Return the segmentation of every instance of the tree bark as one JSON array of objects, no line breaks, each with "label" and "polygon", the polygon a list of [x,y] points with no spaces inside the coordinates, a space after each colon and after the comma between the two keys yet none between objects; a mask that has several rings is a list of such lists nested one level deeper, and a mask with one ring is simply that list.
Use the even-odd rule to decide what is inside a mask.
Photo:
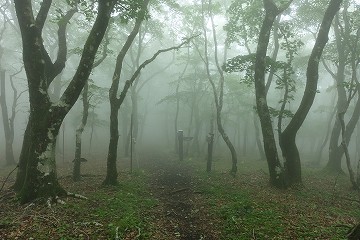
[{"label": "tree bark", "polygon": [[[82,56],[76,72],[64,93],[61,97],[59,102],[55,104],[51,102],[47,91],[50,84],[53,80],[64,68],[67,54],[65,34],[66,25],[75,11],[65,15],[67,17],[66,21],[59,23],[59,50],[56,62],[52,62],[43,45],[41,33],[51,4],[51,0],[44,1],[35,20],[32,10],[32,5],[30,0],[15,0],[15,7],[21,32],[23,47],[23,59],[29,87],[30,113],[28,124],[25,134],[23,147],[19,167],[18,177],[22,182],[17,181],[18,185],[21,189],[19,193],[20,202],[25,203],[33,200],[37,198],[44,198],[60,196],[66,194],[65,190],[61,187],[57,180],[56,174],[55,151],[56,138],[58,134],[62,121],[75,103],[81,92],[84,85],[90,74],[97,50],[103,37],[108,24],[113,6],[113,2],[110,0],[99,1],[98,8],[98,13],[92,29],[85,44]],[[19,169],[24,166],[26,169]]]},{"label": "tree bark", "polygon": [[202,1],[202,12],[203,22],[202,26],[203,30],[203,34],[205,39],[205,52],[204,61],[208,78],[211,85],[214,97],[215,103],[216,113],[216,117],[218,130],[224,141],[229,149],[231,154],[231,158],[232,166],[230,172],[234,176],[237,172],[237,154],[235,149],[231,141],[225,131],[222,121],[221,114],[223,106],[224,84],[225,79],[224,78],[223,70],[220,66],[218,58],[218,48],[215,27],[211,8],[212,6],[211,0],[209,0],[209,12],[213,36],[214,44],[214,55],[216,67],[219,74],[220,75],[219,80],[219,91],[216,87],[211,75],[210,70],[208,55],[208,46],[207,33],[205,23],[205,16],[204,1]]},{"label": "tree bark", "polygon": [[281,135],[280,140],[280,144],[285,162],[285,167],[287,176],[287,181],[289,185],[300,184],[302,183],[301,174],[301,169],[300,156],[296,144],[296,135],[307,115],[313,103],[316,94],[318,81],[318,71],[319,63],[324,48],[328,40],[328,34],[333,20],[340,7],[342,0],[331,0],[325,13],[323,18],[317,38],[308,62],[307,73],[307,79],[303,97],[299,107],[288,125]]},{"label": "tree bark", "polygon": [[16,164],[13,151],[13,145],[14,134],[11,128],[11,120],[9,117],[7,106],[6,96],[6,92],[5,88],[6,86],[5,82],[6,78],[6,74],[5,70],[0,69],[0,104],[2,111],[3,124],[5,140],[5,151],[6,165],[11,166],[9,165],[14,165]]},{"label": "tree bark", "polygon": [[272,124],[271,118],[267,104],[265,80],[265,59],[269,43],[271,29],[276,18],[281,12],[277,7],[272,0],[264,0],[264,5],[266,14],[260,31],[256,54],[255,71],[254,78],[255,84],[256,104],[261,126],[263,137],[265,154],[268,164],[270,176],[270,184],[279,188],[284,188],[285,186],[283,168],[279,160]]},{"label": "tree bark", "polygon": [[[111,87],[109,91],[110,109],[110,140],[108,149],[107,166],[107,173],[102,185],[114,185],[118,184],[117,177],[118,176],[116,163],[117,157],[118,141],[119,137],[118,122],[118,117],[119,109],[121,105],[125,98],[126,93],[124,95],[122,99],[117,98],[122,69],[123,61],[135,38],[139,31],[142,22],[144,18],[149,0],[145,0],[142,5],[140,12],[137,18],[133,28],[131,32],[128,36],[126,40],[117,57],[115,69],[113,74],[112,83]],[[127,87],[126,91],[130,86],[128,82],[126,82],[124,88]]]},{"label": "tree bark", "polygon": [[75,151],[75,157],[73,161],[74,162],[73,171],[73,181],[80,181],[81,179],[81,172],[82,152],[82,134],[87,123],[87,121],[89,113],[89,109],[88,88],[88,80],[85,84],[83,91],[82,97],[83,109],[81,122],[79,126],[76,130]]}]

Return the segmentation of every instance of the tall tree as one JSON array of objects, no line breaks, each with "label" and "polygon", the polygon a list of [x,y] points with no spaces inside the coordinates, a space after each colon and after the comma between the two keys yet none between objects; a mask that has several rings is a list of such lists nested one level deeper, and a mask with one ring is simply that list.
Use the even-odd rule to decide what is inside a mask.
[{"label": "tall tree", "polygon": [[279,8],[272,0],[264,0],[265,15],[259,35],[258,45],[257,46],[254,78],[255,82],[256,104],[258,113],[260,120],[263,137],[265,154],[267,159],[270,176],[270,183],[275,186],[280,187],[285,187],[283,168],[281,164],[278,156],[276,144],[272,126],[271,118],[267,102],[265,80],[265,71],[266,65],[265,60],[269,42],[271,29],[277,16],[283,12],[290,5],[292,1],[289,1]]},{"label": "tall tree", "polygon": [[76,11],[76,5],[59,20],[58,41],[58,53],[56,61],[53,63],[43,44],[42,32],[52,4],[52,0],[44,0],[36,16],[34,16],[32,0],[15,0],[15,7],[22,38],[23,48],[23,58],[29,89],[30,112],[28,124],[25,133],[17,180],[15,187],[19,192],[20,202],[25,203],[41,197],[52,198],[67,193],[60,185],[56,175],[55,148],[56,140],[62,121],[75,103],[79,96],[91,72],[97,50],[105,33],[115,1],[109,0],[99,0],[97,6],[97,15],[91,30],[86,41],[78,67],[72,79],[59,101],[55,103],[51,102],[48,92],[49,86],[54,79],[64,68],[67,55],[66,32],[66,26]]},{"label": "tall tree", "polygon": [[291,185],[301,183],[301,165],[299,152],[296,143],[296,136],[298,131],[302,125],[314,101],[317,90],[319,76],[318,72],[319,64],[323,50],[328,41],[328,36],[330,28],[334,18],[340,7],[342,0],[331,0],[325,12],[313,49],[309,58],[306,73],[307,79],[304,94],[300,104],[292,119],[280,136],[280,145],[285,162],[285,166],[287,183]]},{"label": "tall tree", "polygon": [[[327,49],[327,53],[324,58],[323,63],[328,72],[332,75],[336,82],[337,96],[336,111],[338,115],[346,112],[349,117],[347,124],[344,119],[345,129],[345,141],[348,145],[360,116],[360,104],[359,95],[352,112],[348,111],[351,102],[355,102],[355,95],[357,94],[358,82],[356,71],[359,64],[358,56],[359,52],[359,46],[358,48],[360,34],[358,20],[359,22],[359,10],[354,11],[349,9],[356,7],[357,3],[348,0],[344,2],[342,10],[335,16],[335,20],[333,26],[335,39],[331,46]],[[338,117],[336,118],[331,132],[329,146],[329,159],[326,168],[329,172],[336,173],[342,173],[341,162],[344,152],[343,146],[340,142],[341,132],[341,124]],[[336,66],[335,71],[331,71],[329,64]]]},{"label": "tall tree", "polygon": [[117,169],[116,165],[119,134],[118,123],[118,113],[121,105],[124,100],[125,96],[121,99],[118,98],[118,93],[120,81],[121,73],[123,69],[123,64],[125,57],[133,42],[138,33],[142,23],[146,15],[149,0],[143,0],[141,6],[141,8],[139,12],[135,22],[132,30],[128,36],[117,57],[111,85],[109,92],[110,108],[110,139],[108,151],[107,162],[107,171],[105,180],[103,182],[104,185],[113,185],[117,184]]},{"label": "tall tree", "polygon": [[[222,120],[222,116],[224,93],[224,87],[225,79],[223,70],[220,65],[218,54],[218,45],[215,26],[214,22],[213,9],[212,11],[213,5],[211,0],[207,1],[201,0],[202,12],[202,19],[203,17],[202,27],[204,39],[204,56],[202,57],[205,64],[207,76],[211,86],[214,97],[215,106],[216,112],[216,116],[217,128],[223,139],[230,151],[232,161],[231,174],[235,175],[237,171],[237,154],[234,146],[229,137],[226,133],[223,124]],[[211,73],[210,66],[207,31],[206,28],[207,17],[208,15],[211,25],[212,34],[214,45],[214,55],[215,65],[217,72],[219,76],[219,87],[216,86]],[[226,52],[227,44],[225,44],[225,49],[224,54],[226,57]],[[205,8],[208,6],[208,9]]]}]

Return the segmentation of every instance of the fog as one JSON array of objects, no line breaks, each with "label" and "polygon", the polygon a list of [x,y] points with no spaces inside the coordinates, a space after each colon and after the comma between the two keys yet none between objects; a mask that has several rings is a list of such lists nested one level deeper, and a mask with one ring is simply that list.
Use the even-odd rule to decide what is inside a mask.
[{"label": "fog", "polygon": [[[176,93],[179,94],[179,104],[177,130],[184,130],[186,135],[193,136],[195,129],[195,121],[199,121],[199,152],[193,152],[193,142],[188,143],[187,155],[204,159],[206,155],[206,136],[210,129],[211,119],[214,115],[214,99],[209,82],[206,78],[203,60],[203,36],[199,36],[189,44],[174,52],[164,53],[142,71],[137,86],[145,84],[137,94],[138,104],[139,126],[135,150],[141,152],[142,148],[147,147],[167,152],[174,152],[175,141]],[[133,20],[126,24],[114,23],[109,32],[110,38],[107,58],[90,74],[91,84],[103,89],[95,91],[90,99],[91,113],[83,135],[83,156],[92,161],[106,161],[109,139],[109,123],[110,105],[107,99],[115,64],[115,58],[133,25]],[[184,2],[182,8],[174,9],[164,5],[151,6],[150,17],[143,25],[140,31],[142,39],[136,38],[125,59],[120,84],[120,90],[125,81],[133,75],[139,41],[143,41],[138,64],[151,57],[157,50],[174,45],[192,34],[201,34],[200,23],[195,22],[196,17],[189,8],[192,2]],[[241,162],[261,158],[256,141],[254,121],[258,121],[254,111],[255,101],[254,84],[245,84],[241,79],[244,73],[225,73],[224,102],[222,114],[225,131],[233,142]],[[334,120],[330,116],[336,104],[336,86],[332,77],[320,63],[318,90],[315,101],[298,134],[296,140],[302,159],[302,164],[316,160],[320,146],[324,140],[327,132],[331,130]],[[6,73],[6,102],[9,113],[13,102],[13,92],[8,78],[22,67],[22,50],[21,39],[16,20],[13,15],[13,5],[3,6],[1,24],[3,32],[1,40],[1,67]],[[67,32],[69,53],[65,69],[52,85],[60,80],[61,94],[75,72],[80,59],[79,51],[82,47],[94,19],[88,22],[81,10],[69,24]],[[296,52],[294,64],[295,68],[293,76],[296,90],[293,99],[285,106],[288,111],[295,112],[299,105],[303,94],[306,78],[306,61],[314,43],[314,37],[305,26],[296,26],[299,35],[294,34],[293,39],[303,41],[303,46]],[[82,106],[81,96],[63,121],[57,143],[57,161],[71,162],[74,158],[76,129],[80,123]],[[27,122],[29,108],[27,91],[19,99],[16,108],[14,147],[15,159],[19,158],[24,132]],[[131,110],[130,89],[119,111],[119,122],[120,138],[118,150],[120,159],[124,156],[125,140],[129,129]],[[216,12],[215,22],[219,56],[224,56],[224,43],[228,33],[223,29],[230,16],[225,11],[230,5],[229,1]],[[55,19],[57,15],[53,8],[47,20],[43,34],[45,46],[54,60],[56,56],[57,42]],[[282,92],[274,82],[268,93],[269,106],[279,109]],[[215,155],[224,156],[223,162],[230,157],[228,150],[219,133],[215,131]],[[234,42],[227,48],[226,59],[247,54],[245,45]],[[349,144],[349,151],[354,164],[359,157],[357,146],[359,131],[358,125]],[[18,93],[27,89],[25,70],[22,70],[13,80]],[[214,58],[211,23],[208,18],[205,26],[207,31],[209,58]],[[3,128],[0,128],[0,165],[5,165],[5,136]],[[294,19],[297,15],[295,6],[292,11],[285,14],[284,21],[300,21],[302,18]],[[322,166],[326,164],[329,152],[327,143],[322,152]],[[216,82],[218,77],[213,59],[209,69]],[[347,121],[351,116],[355,101],[352,100],[346,117]],[[279,60],[286,60],[286,51],[281,49],[278,56]],[[256,42],[250,40],[247,47],[256,52]],[[274,132],[277,128],[277,117],[272,116]],[[335,38],[334,32],[330,31],[330,45]],[[268,54],[274,49],[274,43],[270,42]],[[290,118],[284,118],[283,127],[288,124]],[[194,111],[198,113],[199,120],[194,119]],[[335,71],[335,66],[328,62],[331,70]],[[102,55],[100,48],[97,59]],[[50,86],[49,93],[55,87]],[[180,89],[176,92],[177,83]],[[4,125],[2,117],[0,125]],[[314,28],[318,26],[308,26]]]}]

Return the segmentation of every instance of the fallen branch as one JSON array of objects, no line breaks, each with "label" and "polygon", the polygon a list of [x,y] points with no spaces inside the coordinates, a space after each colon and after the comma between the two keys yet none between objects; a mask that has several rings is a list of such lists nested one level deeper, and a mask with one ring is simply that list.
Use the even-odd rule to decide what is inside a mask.
[{"label": "fallen branch", "polygon": [[178,189],[171,192],[170,194],[173,194],[185,191],[189,190],[189,188],[180,188],[182,189]]},{"label": "fallen branch", "polygon": [[82,195],[69,192],[67,192],[67,196],[70,197],[81,199],[86,200],[88,200],[88,198]]}]

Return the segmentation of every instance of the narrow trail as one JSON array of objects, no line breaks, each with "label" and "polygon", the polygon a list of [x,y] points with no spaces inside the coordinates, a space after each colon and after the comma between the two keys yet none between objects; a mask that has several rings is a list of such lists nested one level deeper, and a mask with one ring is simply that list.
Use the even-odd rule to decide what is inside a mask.
[{"label": "narrow trail", "polygon": [[216,224],[207,211],[206,205],[200,193],[197,189],[198,184],[193,176],[194,172],[192,168],[188,165],[173,159],[161,159],[155,157],[147,167],[151,171],[150,190],[153,196],[158,199],[159,203],[155,208],[150,210],[150,214],[152,214],[154,219],[152,224],[152,229],[156,229],[151,239],[170,239],[193,240],[207,239],[211,240],[220,239],[218,230],[216,232]]}]

